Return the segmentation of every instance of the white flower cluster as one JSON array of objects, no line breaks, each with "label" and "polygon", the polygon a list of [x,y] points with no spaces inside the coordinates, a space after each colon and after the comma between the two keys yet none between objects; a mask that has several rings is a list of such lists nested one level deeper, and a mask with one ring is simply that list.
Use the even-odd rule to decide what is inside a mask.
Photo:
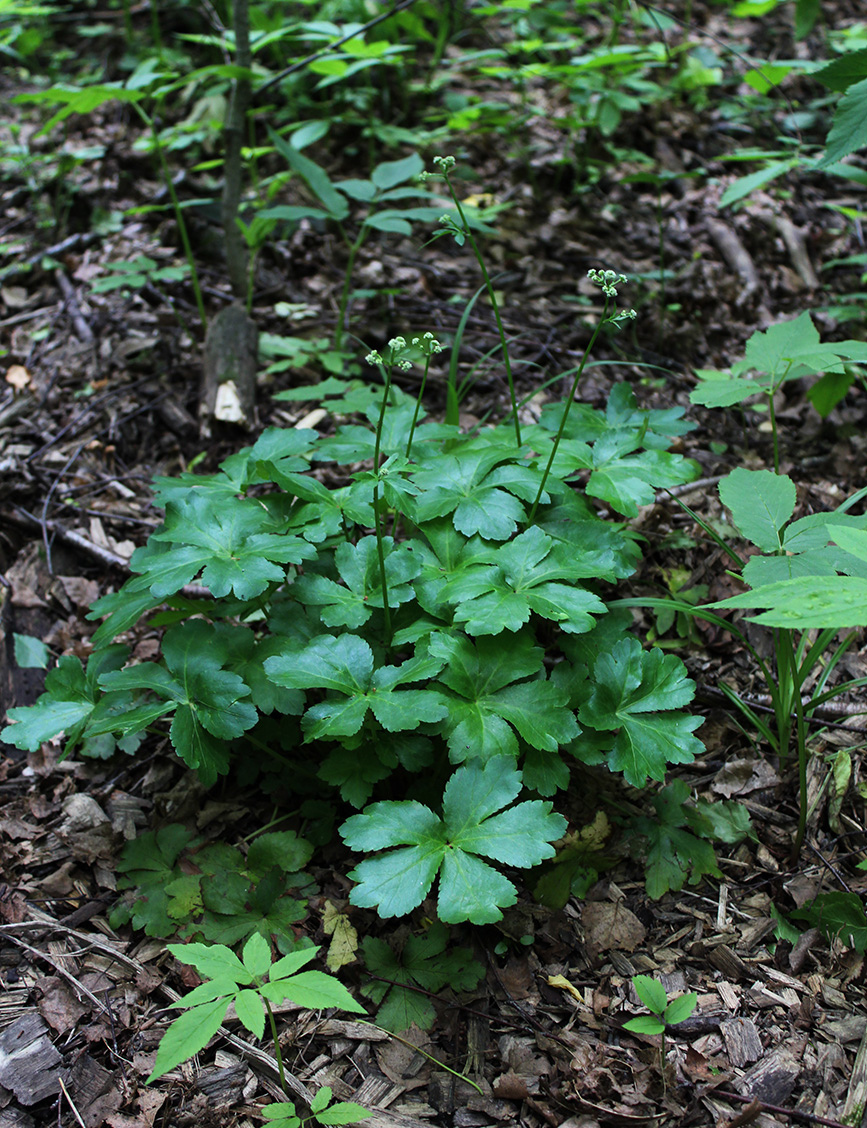
[{"label": "white flower cluster", "polygon": [[591,268],[588,272],[587,277],[594,283],[598,285],[602,288],[604,294],[609,297],[617,297],[617,292],[616,285],[625,283],[628,281],[627,277],[612,270],[604,270]]},{"label": "white flower cluster", "polygon": [[[401,355],[410,347],[419,350],[426,358],[442,351],[443,347],[434,337],[432,333],[427,332],[420,337],[413,337],[409,347],[404,337],[398,336],[389,340],[388,345],[390,352],[390,358],[389,363],[405,371],[412,368],[412,362]],[[364,358],[369,365],[383,364],[383,359],[380,353],[374,350]]]},{"label": "white flower cluster", "polygon": [[412,345],[416,347],[426,356],[431,356],[443,351],[443,345],[435,339],[432,333],[427,332],[421,337],[412,337]]}]

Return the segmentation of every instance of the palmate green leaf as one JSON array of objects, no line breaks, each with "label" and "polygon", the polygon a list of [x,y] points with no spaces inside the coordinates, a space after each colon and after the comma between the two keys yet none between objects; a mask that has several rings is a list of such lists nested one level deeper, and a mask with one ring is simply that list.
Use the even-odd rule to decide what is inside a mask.
[{"label": "palmate green leaf", "polygon": [[247,856],[247,870],[256,877],[263,876],[276,866],[285,873],[297,873],[310,861],[314,849],[311,843],[301,838],[293,831],[280,831],[262,834],[256,837],[250,845]]},{"label": "palmate green leaf", "polygon": [[[431,637],[430,652],[446,665],[438,681],[452,691],[447,697],[447,715],[442,728],[447,737],[452,763],[459,763],[469,759],[488,760],[503,754],[515,757],[519,751],[516,731],[532,746],[552,751],[575,738],[579,731],[574,715],[567,707],[567,694],[562,688],[538,676],[543,670],[542,653],[527,636],[518,635],[507,649],[498,638],[482,637],[475,644],[463,636],[436,633]],[[534,678],[530,682],[517,681],[528,677]]]},{"label": "palmate green leaf", "polygon": [[670,891],[679,892],[688,876],[691,885],[698,884],[705,875],[719,878],[721,876],[711,844],[685,829],[689,817],[684,805],[690,790],[682,780],[675,780],[652,799],[657,818],[641,817],[632,821],[630,836],[636,841],[632,853],[644,861],[646,868],[646,889],[650,897],[657,900]]},{"label": "palmate green leaf", "polygon": [[496,635],[503,630],[516,631],[528,621],[532,611],[559,624],[564,631],[575,633],[591,629],[594,622],[592,615],[605,613],[605,604],[591,592],[559,581],[577,579],[583,572],[583,566],[573,567],[568,549],[538,528],[534,527],[507,544],[494,548],[483,549],[476,553],[477,566],[465,568],[437,592],[440,601],[458,605],[454,615],[455,622],[463,622],[470,635]]},{"label": "palmate green leaf", "polygon": [[[343,626],[356,629],[368,621],[374,609],[383,607],[383,596],[376,536],[368,536],[360,539],[357,544],[345,542],[335,550],[334,560],[345,587],[324,576],[307,573],[295,581],[294,590],[302,603],[322,607],[320,614],[323,623],[330,627]],[[389,606],[394,607],[414,599],[412,581],[421,571],[421,563],[406,545],[395,545],[392,537],[383,537]]]},{"label": "palmate green leaf", "polygon": [[231,637],[202,620],[190,620],[167,631],[161,644],[167,669],[155,663],[144,663],[102,675],[100,685],[107,690],[149,690],[173,704],[175,710],[169,736],[175,749],[190,767],[198,769],[204,782],[211,783],[228,768],[228,749],[224,742],[237,738],[256,724],[259,714],[252,702],[245,700],[250,694],[249,686],[237,675],[220,667],[226,656],[224,649]]},{"label": "palmate green leaf", "polygon": [[844,944],[858,952],[867,951],[867,921],[862,900],[857,893],[837,891],[821,894],[802,908],[791,915],[795,918],[804,920],[821,929],[827,937],[840,940]]},{"label": "palmate green leaf", "polygon": [[[316,549],[299,537],[277,533],[265,510],[257,504],[235,498],[225,498],[216,503],[209,495],[194,494],[167,506],[165,522],[145,547],[135,550],[130,566],[147,577],[151,594],[163,598],[175,593],[202,573],[202,581],[217,599],[232,594],[243,600],[255,599],[271,584],[285,581],[287,564],[297,564],[315,557]],[[171,552],[160,551],[162,543],[172,544]]]},{"label": "palmate green leaf", "polygon": [[455,528],[468,538],[476,534],[488,540],[505,541],[516,531],[525,514],[519,497],[529,500],[536,496],[532,487],[541,481],[541,471],[527,466],[499,467],[499,463],[514,459],[514,446],[489,442],[482,444],[467,442],[459,452],[440,456],[428,462],[414,475],[414,483],[421,490],[413,506],[413,518],[420,525],[451,513]]},{"label": "palmate green leaf", "polygon": [[565,546],[577,579],[585,578],[610,582],[632,575],[641,557],[641,551],[631,530],[624,526],[598,518],[581,496],[571,490],[547,508],[538,526]]},{"label": "palmate green leaf", "polygon": [[386,765],[377,754],[378,747],[365,749],[361,752],[356,748],[348,748],[338,745],[325,759],[316,776],[333,787],[338,788],[342,799],[359,809],[370,799],[376,783],[388,777],[395,767]]},{"label": "palmate green leaf", "polygon": [[610,653],[599,654],[593,669],[593,686],[588,699],[578,710],[581,723],[599,731],[617,730],[608,760],[610,770],[622,772],[627,782],[634,787],[644,787],[648,778],[663,780],[669,763],[690,763],[704,748],[692,732],[702,724],[702,718],[668,712],[690,702],[694,692],[694,684],[685,674],[683,663],[673,655],[665,655],[659,650],[643,651],[637,639],[629,637],[617,643]]},{"label": "palmate green leaf", "polygon": [[445,922],[491,923],[502,918],[501,908],[515,903],[517,895],[513,884],[478,856],[490,857],[518,867],[529,867],[554,854],[551,842],[562,835],[566,824],[561,816],[552,814],[550,802],[527,801],[501,812],[519,793],[522,779],[510,758],[496,757],[484,765],[474,763],[455,771],[444,791],[442,820],[421,804],[410,801],[377,803],[347,820],[339,830],[352,850],[398,849],[361,862],[350,875],[358,884],[349,897],[353,904],[376,908],[382,917],[404,915],[423,902],[439,872],[438,918]]},{"label": "palmate green leaf", "polygon": [[[102,674],[120,667],[130,652],[128,648],[119,644],[94,651],[90,656],[85,670],[77,658],[67,655],[61,657],[56,668],[46,675],[44,692],[33,706],[10,708],[6,715],[12,723],[1,729],[0,738],[23,750],[36,751],[42,743],[65,733],[67,738],[67,751],[71,751],[82,737],[95,713],[102,721],[117,706],[122,712],[134,704],[126,694],[114,694],[108,699],[100,700],[99,679]],[[116,731],[114,724],[106,731]],[[123,728],[119,721],[116,728]]]},{"label": "palmate green leaf", "polygon": [[369,710],[383,728],[390,732],[416,728],[421,722],[442,720],[448,710],[444,697],[437,689],[411,690],[398,688],[408,683],[430,679],[442,668],[443,660],[422,653],[397,667],[385,666],[374,670],[373,652],[366,641],[354,635],[323,635],[316,638],[305,648],[285,656],[266,659],[265,665],[266,675],[280,685],[309,689],[326,689],[332,691],[332,698],[308,708],[302,722],[309,740],[331,737],[351,736],[359,730]]},{"label": "palmate green leaf", "polygon": [[633,432],[620,433],[611,431],[596,442],[593,449],[593,468],[585,493],[606,502],[617,512],[629,517],[637,516],[639,507],[653,503],[657,489],[678,485],[694,479],[698,474],[698,466],[680,455],[658,450],[635,451],[640,444]]},{"label": "palmate green leaf", "polygon": [[[363,942],[366,970],[372,979],[361,991],[380,1005],[376,1017],[377,1025],[399,1033],[413,1025],[426,1030],[432,1026],[436,1013],[429,997],[447,987],[455,991],[472,990],[483,976],[484,970],[467,948],[449,946],[449,929],[438,920],[423,934],[410,936],[400,951],[395,951],[389,944],[373,937],[366,937]],[[413,987],[422,987],[423,994]]]}]

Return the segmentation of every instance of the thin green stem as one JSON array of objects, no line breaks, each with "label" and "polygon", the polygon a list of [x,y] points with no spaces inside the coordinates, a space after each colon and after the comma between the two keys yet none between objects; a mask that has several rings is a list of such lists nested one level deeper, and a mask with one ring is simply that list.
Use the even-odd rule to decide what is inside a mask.
[{"label": "thin green stem", "polygon": [[[375,478],[373,490],[374,523],[383,600],[383,606],[385,625],[385,646],[390,646],[393,632],[391,614],[389,603],[381,516],[379,504],[379,481]],[[380,461],[382,430],[391,387],[391,364],[383,365],[384,377],[384,390],[376,427],[373,463],[374,475],[378,474]]]},{"label": "thin green stem", "polygon": [[775,652],[777,672],[776,686],[772,679],[768,686],[775,712],[779,744],[779,753],[782,763],[786,763],[789,754],[792,728],[792,711],[796,697],[800,698],[799,686],[797,680],[797,665],[794,651],[792,631],[785,629],[775,630]]},{"label": "thin green stem", "polygon": [[262,994],[262,999],[264,1003],[268,1017],[271,1032],[274,1045],[275,1057],[278,1067],[281,1089],[286,1093],[286,1088],[284,1068],[282,1056],[276,1024],[273,1012],[268,999]]},{"label": "thin green stem", "polygon": [[414,434],[419,416],[424,392],[431,362],[431,357],[427,356],[425,366],[416,402],[415,409],[407,442],[406,451],[406,458],[410,458]]},{"label": "thin green stem", "polygon": [[[470,1085],[483,1095],[482,1088],[466,1075],[452,1068],[417,1045],[403,1038],[391,1031],[383,1031],[403,1045],[419,1053],[435,1064],[454,1076]],[[384,1029],[370,1022],[366,1022],[362,1019],[356,1019],[360,1024],[369,1026],[380,1031]]]},{"label": "thin green stem", "polygon": [[337,349],[341,349],[346,329],[346,316],[355,259],[366,236],[366,228],[362,225],[357,238],[351,242],[344,234],[344,238],[349,248],[349,253],[339,305],[337,328],[335,334],[335,345]]},{"label": "thin green stem", "polygon": [[532,525],[541,498],[558,448],[563,436],[569,412],[588,358],[598,336],[602,326],[606,322],[610,299],[606,296],[602,314],[594,329],[590,340],[585,349],[573,380],[569,394],[566,400],[559,428],[556,436],[534,501],[530,511],[527,524]]},{"label": "thin green stem", "polygon": [[772,434],[774,473],[779,474],[779,453],[778,436],[776,419],[774,401],[774,393],[772,391],[769,397],[769,418]]},{"label": "thin green stem", "polygon": [[517,401],[506,335],[494,289],[484,261],[469,224],[460,201],[451,183],[448,173],[444,173],[444,178],[450,195],[459,215],[463,231],[469,241],[482,275],[495,318],[500,339],[510,396],[517,446],[521,448],[522,442]]},{"label": "thin green stem", "polygon": [[191,281],[202,326],[203,334],[207,328],[207,316],[197,270],[188,231],[180,204],[160,140],[155,120],[136,102],[130,103],[146,125],[150,129],[163,180],[172,203],[178,229],[187,262],[190,269]]},{"label": "thin green stem", "polygon": [[807,750],[807,729],[801,689],[803,683],[799,677],[794,649],[790,646],[788,655],[791,663],[791,677],[794,687],[794,698],[795,726],[798,760],[799,796],[799,813],[798,826],[790,857],[793,863],[798,858],[805,838],[808,813]]}]

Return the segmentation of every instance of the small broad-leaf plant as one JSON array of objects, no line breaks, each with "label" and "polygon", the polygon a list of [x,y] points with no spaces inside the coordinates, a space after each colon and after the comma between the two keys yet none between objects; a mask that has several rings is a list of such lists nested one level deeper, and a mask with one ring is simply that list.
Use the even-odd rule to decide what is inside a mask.
[{"label": "small broad-leaf plant", "polygon": [[[661,489],[693,479],[696,465],[666,448],[687,429],[680,410],[641,410],[627,385],[614,386],[604,412],[569,399],[545,405],[538,423],[522,424],[519,443],[511,420],[462,433],[458,427],[425,421],[423,409],[393,383],[394,371],[429,360],[440,346],[427,334],[370,356],[383,378],[379,388],[332,379],[309,392],[345,418],[326,435],[305,428],[267,428],[252,445],[225,459],[217,473],[156,479],[156,502],[166,510],[163,523],[131,560],[133,578],[94,604],[89,617],[101,620],[86,667],[68,655],[48,674],[45,693],[34,707],[12,710],[2,738],[28,750],[65,732],[67,750],[106,756],[116,745],[132,753],[146,731],[166,731],[178,756],[210,786],[238,760],[278,766],[283,785],[320,798],[328,793],[359,811],[340,827],[345,841],[360,854],[351,901],[390,917],[413,911],[438,881],[437,906],[442,921],[495,922],[518,895],[504,868],[528,868],[553,857],[567,824],[552,808],[575,763],[605,766],[636,788],[664,779],[669,763],[689,763],[703,747],[694,734],[701,720],[682,711],[695,691],[679,658],[643,649],[620,612],[609,613],[604,598],[637,567],[639,546],[627,523]],[[159,659],[135,663],[119,638],[140,622],[165,627]],[[604,318],[616,321],[614,271],[592,272],[604,293]]]},{"label": "small broad-leaf plant", "polygon": [[[185,1012],[169,1025],[160,1042],[149,1084],[203,1050],[221,1027],[231,1004],[240,1023],[259,1040],[264,1034],[267,1015],[282,1088],[286,1091],[284,1065],[272,1006],[287,999],[307,1009],[320,1010],[337,1007],[354,1013],[367,1013],[336,978],[316,970],[300,970],[316,956],[318,948],[293,952],[272,963],[271,945],[257,933],[245,943],[240,959],[230,948],[220,944],[168,945],[168,949],[177,960],[193,967],[204,981],[170,1006]],[[332,1089],[323,1086],[310,1103],[311,1116],[299,1119],[291,1102],[271,1103],[261,1110],[264,1117],[282,1128],[298,1128],[312,1120],[324,1125],[351,1124],[370,1115],[368,1111],[352,1102],[331,1103]]]}]

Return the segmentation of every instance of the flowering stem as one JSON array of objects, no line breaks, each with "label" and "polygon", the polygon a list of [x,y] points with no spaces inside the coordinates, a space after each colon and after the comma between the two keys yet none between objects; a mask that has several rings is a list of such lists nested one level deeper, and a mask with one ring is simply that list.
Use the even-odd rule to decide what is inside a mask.
[{"label": "flowering stem", "polygon": [[601,287],[605,299],[602,313],[596,325],[582,356],[565,403],[559,427],[534,501],[528,517],[528,524],[532,524],[554,461],[556,454],[564,433],[568,415],[575,397],[579,383],[588,359],[602,326],[609,322],[616,324],[627,318],[635,319],[635,310],[629,310],[609,316],[609,309],[612,301],[617,295],[616,284],[628,281],[626,277],[610,270],[598,270],[592,269],[587,273],[590,280]]},{"label": "flowering stem", "polygon": [[520,449],[522,442],[517,402],[506,335],[494,289],[484,261],[467,219],[460,201],[450,181],[449,172],[454,163],[452,158],[436,158],[435,163],[439,163],[441,171],[449,193],[460,217],[462,233],[469,241],[475,257],[480,268],[495,318],[500,339],[509,390],[517,444]]},{"label": "flowering stem", "polygon": [[606,297],[602,316],[595,327],[591,338],[584,351],[565,403],[559,427],[547,462],[537,494],[530,511],[527,524],[532,525],[546,483],[550,474],[551,468],[564,432],[568,416],[587,360],[603,324],[607,320],[606,316],[610,299]]},{"label": "flowering stem", "polygon": [[[378,477],[374,477],[373,498],[374,520],[383,602],[385,625],[386,646],[391,646],[392,626],[388,594],[381,516],[379,502],[379,484]],[[381,450],[381,437],[385,414],[391,387],[391,365],[384,366],[384,391],[375,433],[375,443],[373,463],[374,474],[378,476]]]}]

